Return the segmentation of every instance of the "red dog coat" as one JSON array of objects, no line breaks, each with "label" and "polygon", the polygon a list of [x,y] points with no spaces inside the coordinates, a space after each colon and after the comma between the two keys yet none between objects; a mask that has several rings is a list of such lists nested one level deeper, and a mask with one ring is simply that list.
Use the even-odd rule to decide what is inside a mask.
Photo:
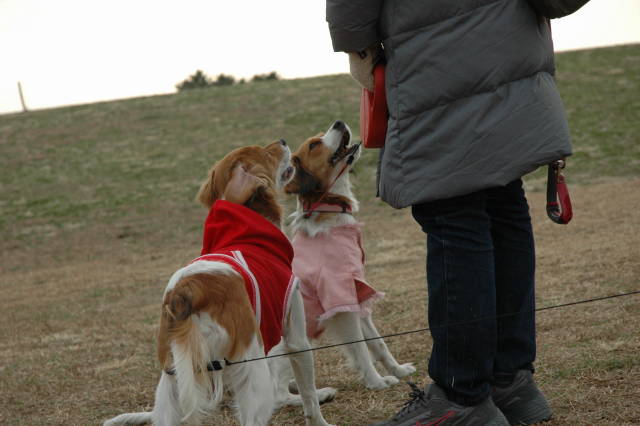
[{"label": "red dog coat", "polygon": [[239,204],[218,200],[212,206],[205,222],[201,255],[192,262],[204,260],[224,262],[228,264],[244,278],[246,288],[260,328],[266,354],[281,340],[284,320],[288,306],[290,294],[294,280],[291,269],[293,250],[288,238],[274,225],[256,212]]}]

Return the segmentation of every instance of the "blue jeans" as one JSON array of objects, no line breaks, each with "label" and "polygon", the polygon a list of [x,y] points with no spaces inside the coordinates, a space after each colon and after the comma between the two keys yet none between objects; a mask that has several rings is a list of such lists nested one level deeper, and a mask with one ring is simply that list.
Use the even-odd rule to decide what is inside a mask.
[{"label": "blue jeans", "polygon": [[429,365],[429,376],[446,392],[449,399],[464,405],[475,405],[489,396],[492,383],[509,383],[518,369],[532,369],[536,353],[535,328],[535,260],[534,241],[528,204],[519,178],[505,186],[488,189],[462,196],[425,203],[412,206],[412,214],[427,235],[428,318],[433,344]]}]

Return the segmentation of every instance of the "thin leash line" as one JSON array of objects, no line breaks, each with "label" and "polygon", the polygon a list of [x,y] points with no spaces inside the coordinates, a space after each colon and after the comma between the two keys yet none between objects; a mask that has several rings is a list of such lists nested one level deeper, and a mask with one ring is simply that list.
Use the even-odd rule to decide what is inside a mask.
[{"label": "thin leash line", "polygon": [[309,218],[313,212],[317,209],[317,207],[321,205],[322,200],[328,195],[330,190],[334,186],[337,181],[344,173],[347,169],[351,162],[347,162],[329,186],[325,192],[321,194],[320,198],[315,202],[310,205],[308,210],[304,212],[304,218]]},{"label": "thin leash line", "polygon": [[571,302],[539,308],[521,311],[513,313],[502,314],[497,316],[483,317],[472,320],[447,324],[443,325],[389,334],[371,338],[367,338],[354,341],[325,345],[297,351],[279,354],[269,355],[262,357],[233,362],[225,360],[228,365],[240,364],[250,362],[267,359],[298,354],[313,351],[326,349],[358,343],[387,338],[394,337],[423,332],[433,329],[464,325],[489,320],[500,319],[506,317],[518,315],[527,313],[543,311],[568,307],[583,304],[640,294],[640,290],[630,292],[577,301]]},{"label": "thin leash line", "polygon": [[[355,153],[358,149],[357,148],[354,152],[349,155],[347,160],[345,164],[338,174],[333,180],[327,189],[320,197],[315,203],[312,203],[307,211],[303,212],[304,213],[303,217],[307,219],[311,216],[314,211],[320,206],[323,199],[328,195],[330,190],[353,162],[355,158]],[[360,146],[362,142],[361,142],[353,146]]]}]

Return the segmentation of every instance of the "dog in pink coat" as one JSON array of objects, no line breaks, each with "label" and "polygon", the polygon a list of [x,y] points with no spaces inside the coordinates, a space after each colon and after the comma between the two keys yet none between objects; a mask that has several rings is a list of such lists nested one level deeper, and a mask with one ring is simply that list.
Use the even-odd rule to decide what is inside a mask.
[{"label": "dog in pink coat", "polygon": [[[293,178],[285,187],[285,192],[297,195],[297,208],[293,216],[292,228],[294,233],[292,244],[294,249],[293,272],[300,279],[306,317],[308,338],[316,339],[326,332],[335,343],[354,341],[360,342],[342,347],[347,357],[360,374],[367,388],[382,389],[397,383],[399,378],[412,374],[416,371],[412,364],[399,364],[392,355],[377,330],[372,319],[373,304],[384,297],[384,293],[376,291],[366,280],[364,274],[364,252],[362,246],[362,225],[352,215],[358,211],[358,202],[351,189],[348,172],[360,156],[360,144],[351,144],[351,132],[348,126],[338,120],[326,132],[310,138],[303,143],[292,156],[292,164],[296,170]],[[380,375],[374,365],[374,361],[380,361],[390,375],[384,376]]]}]

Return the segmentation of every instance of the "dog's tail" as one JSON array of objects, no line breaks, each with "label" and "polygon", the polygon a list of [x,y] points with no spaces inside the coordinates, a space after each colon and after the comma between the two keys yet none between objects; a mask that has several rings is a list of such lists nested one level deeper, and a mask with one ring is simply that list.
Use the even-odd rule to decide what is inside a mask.
[{"label": "dog's tail", "polygon": [[104,422],[102,426],[115,426],[137,424],[144,424],[152,422],[152,412],[139,412],[137,413],[125,413]]},{"label": "dog's tail", "polygon": [[215,360],[221,361],[228,357],[229,351],[234,345],[228,330],[229,326],[220,318],[228,297],[224,289],[229,287],[224,281],[234,277],[222,277],[209,274],[196,274],[184,278],[166,295],[163,307],[163,316],[165,320],[161,322],[159,345],[159,353],[162,363],[166,365],[162,352],[170,349],[177,381],[178,401],[184,417],[182,421],[190,423],[199,423],[208,412],[214,411],[221,401],[224,393],[223,371],[208,371],[208,364]]}]

